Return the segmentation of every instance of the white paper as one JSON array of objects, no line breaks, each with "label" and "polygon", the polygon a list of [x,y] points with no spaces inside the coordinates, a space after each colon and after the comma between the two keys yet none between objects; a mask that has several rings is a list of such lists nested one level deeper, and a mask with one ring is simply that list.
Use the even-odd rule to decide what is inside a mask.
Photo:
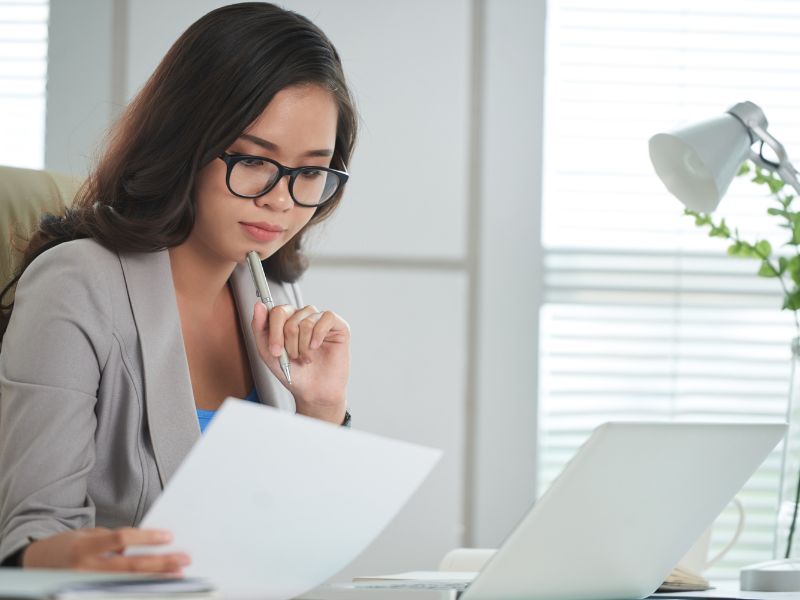
[{"label": "white paper", "polygon": [[365,588],[372,589],[410,589],[433,590],[447,590],[464,591],[477,575],[477,572],[442,571],[416,571],[410,572],[382,575],[354,577],[351,585],[343,585],[337,586],[353,589]]},{"label": "white paper", "polygon": [[467,571],[476,572],[481,571],[486,564],[494,555],[497,551],[496,549],[474,548],[457,548],[448,552],[442,560],[439,566],[439,571]]},{"label": "white paper", "polygon": [[[351,562],[388,524],[433,468],[442,451],[341,427],[256,404],[228,398],[139,526],[166,529],[175,535],[172,544],[158,547],[160,552],[186,551],[193,561],[184,571],[187,576],[209,578],[226,598],[258,598],[270,600],[291,599],[319,585]],[[132,549],[132,553],[153,553],[153,547]]]},{"label": "white paper", "polygon": [[798,592],[763,592],[743,591],[733,588],[721,587],[699,592],[688,592],[660,593],[654,594],[649,598],[678,599],[735,600],[798,600]]},{"label": "white paper", "polygon": [[0,597],[18,600],[26,598],[34,599],[47,598],[85,598],[140,594],[145,596],[177,594],[182,598],[194,597],[213,598],[213,594],[205,593],[211,588],[204,582],[191,579],[178,579],[134,573],[84,572],[66,570],[6,568],[0,568]]},{"label": "white paper", "polygon": [[353,578],[353,582],[363,582],[367,583],[385,581],[403,581],[414,582],[437,581],[471,582],[476,576],[478,572],[444,571],[414,571],[400,573],[381,575],[358,576]]}]

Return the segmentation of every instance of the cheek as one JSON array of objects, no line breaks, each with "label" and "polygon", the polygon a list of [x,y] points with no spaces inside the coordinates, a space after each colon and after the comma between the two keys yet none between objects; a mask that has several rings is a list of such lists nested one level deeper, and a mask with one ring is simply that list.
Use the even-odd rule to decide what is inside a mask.
[{"label": "cheek", "polygon": [[306,225],[311,219],[314,216],[316,209],[310,208],[306,208],[294,207],[299,209],[295,216],[293,220],[293,234],[296,233]]}]

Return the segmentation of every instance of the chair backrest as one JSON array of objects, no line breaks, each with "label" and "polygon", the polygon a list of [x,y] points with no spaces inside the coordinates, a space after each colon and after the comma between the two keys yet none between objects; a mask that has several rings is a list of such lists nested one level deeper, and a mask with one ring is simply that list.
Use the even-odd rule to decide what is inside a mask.
[{"label": "chair backrest", "polygon": [[42,215],[48,213],[61,214],[71,203],[81,183],[77,178],[57,173],[39,170],[0,166],[0,288],[5,286],[13,276],[22,256],[18,249],[21,243],[23,248],[26,241],[36,228]]}]

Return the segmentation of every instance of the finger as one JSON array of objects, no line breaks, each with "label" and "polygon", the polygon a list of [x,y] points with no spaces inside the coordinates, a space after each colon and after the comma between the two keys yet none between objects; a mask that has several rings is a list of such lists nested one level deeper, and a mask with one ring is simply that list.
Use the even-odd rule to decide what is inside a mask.
[{"label": "finger", "polygon": [[126,556],[121,555],[103,556],[94,556],[85,561],[85,568],[93,570],[160,573],[172,573],[180,570],[191,563],[190,557],[184,553],[173,553],[162,555],[148,555]]},{"label": "finger", "polygon": [[319,322],[323,314],[319,312],[315,312],[305,318],[299,323],[298,340],[298,351],[300,356],[300,360],[307,364],[313,361],[311,343],[313,334],[319,327]]},{"label": "finger", "polygon": [[286,322],[296,309],[288,305],[280,305],[269,311],[268,320],[268,346],[269,352],[272,356],[279,357],[285,346],[284,333],[284,327]]},{"label": "finger", "polygon": [[328,335],[337,326],[338,317],[332,311],[326,311],[321,313],[312,334],[309,346],[312,351],[320,348]]},{"label": "finger", "polygon": [[132,545],[158,545],[170,542],[172,537],[169,531],[160,530],[130,528],[122,528],[114,530],[103,530],[87,534],[76,542],[76,549],[80,555],[90,555],[108,552],[119,552]]},{"label": "finger", "polygon": [[307,318],[317,312],[316,307],[310,305],[298,310],[297,309],[286,322],[284,326],[284,343],[288,356],[293,360],[300,360],[299,336],[300,332],[300,324]]}]

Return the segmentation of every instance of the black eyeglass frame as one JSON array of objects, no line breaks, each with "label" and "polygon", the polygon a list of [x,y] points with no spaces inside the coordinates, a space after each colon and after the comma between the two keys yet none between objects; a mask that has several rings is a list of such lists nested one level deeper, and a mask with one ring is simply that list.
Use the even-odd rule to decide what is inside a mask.
[{"label": "black eyeglass frame", "polygon": [[[266,195],[274,188],[283,177],[289,175],[289,183],[288,190],[294,203],[303,207],[316,208],[327,203],[339,192],[349,179],[349,175],[347,172],[329,168],[316,166],[292,167],[287,167],[272,159],[263,156],[239,154],[229,154],[223,151],[218,157],[226,163],[226,185],[230,192],[237,197],[253,199]],[[278,170],[278,176],[266,189],[259,193],[251,195],[240,194],[233,190],[230,184],[230,180],[233,168],[239,162],[248,159],[256,159],[268,162],[276,166]],[[318,204],[309,204],[298,201],[294,196],[293,187],[297,175],[306,171],[323,171],[332,173],[339,178],[339,185],[331,197]]]}]

